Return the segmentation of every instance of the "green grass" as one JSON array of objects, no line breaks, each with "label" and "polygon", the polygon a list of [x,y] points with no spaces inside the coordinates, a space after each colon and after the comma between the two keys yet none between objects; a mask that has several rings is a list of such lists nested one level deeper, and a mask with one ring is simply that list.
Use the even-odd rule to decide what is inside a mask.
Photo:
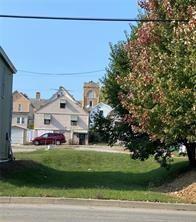
[{"label": "green grass", "polygon": [[182,159],[176,159],[172,165],[169,171],[161,167],[152,159],[142,162],[130,159],[130,156],[126,154],[120,154],[70,150],[42,150],[29,153],[17,153],[15,162],[3,165],[0,169],[0,196],[38,196],[53,197],[86,198],[133,200],[142,200],[168,202],[178,202],[179,200],[160,192],[155,192],[154,187],[161,185],[165,182],[174,179],[182,171],[187,167],[188,163]]}]

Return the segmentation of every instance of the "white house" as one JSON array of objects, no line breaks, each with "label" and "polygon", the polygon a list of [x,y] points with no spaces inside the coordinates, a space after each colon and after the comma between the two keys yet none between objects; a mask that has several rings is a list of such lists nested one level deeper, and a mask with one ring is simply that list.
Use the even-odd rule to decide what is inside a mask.
[{"label": "white house", "polygon": [[67,143],[80,144],[88,144],[88,136],[89,114],[82,107],[80,103],[75,100],[72,95],[68,94],[70,93],[62,87],[60,87],[57,93],[56,93],[49,99],[47,103],[35,112],[34,128],[37,132],[38,136],[45,133],[52,132],[64,133]]},{"label": "white house", "polygon": [[10,140],[11,142],[11,130],[12,110],[12,90],[13,74],[16,73],[16,69],[2,48],[0,46],[0,162],[8,161],[8,160],[12,159],[12,154]]},{"label": "white house", "polygon": [[104,116],[102,117],[107,117],[110,112],[112,111],[112,107],[102,102],[99,103],[91,109],[90,114],[90,125],[93,125],[94,119],[95,114],[100,113]]}]

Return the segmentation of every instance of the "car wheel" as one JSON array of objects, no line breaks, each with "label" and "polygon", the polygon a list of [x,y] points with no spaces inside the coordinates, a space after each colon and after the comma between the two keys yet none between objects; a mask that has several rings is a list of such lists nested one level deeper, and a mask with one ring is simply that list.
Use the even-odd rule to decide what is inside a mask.
[{"label": "car wheel", "polygon": [[34,144],[35,145],[39,145],[39,141],[35,141]]},{"label": "car wheel", "polygon": [[60,145],[62,143],[60,141],[56,141],[56,145]]}]

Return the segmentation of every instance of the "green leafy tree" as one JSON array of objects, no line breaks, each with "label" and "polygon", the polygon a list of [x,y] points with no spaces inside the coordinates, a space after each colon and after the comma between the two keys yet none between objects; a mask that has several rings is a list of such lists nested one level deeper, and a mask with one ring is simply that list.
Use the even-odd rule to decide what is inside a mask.
[{"label": "green leafy tree", "polygon": [[89,142],[92,143],[101,143],[106,142],[104,143],[109,143],[109,135],[111,131],[111,121],[110,119],[103,116],[103,113],[98,110],[95,114],[91,116],[91,124],[89,134]]},{"label": "green leafy tree", "polygon": [[169,154],[167,147],[182,142],[186,145],[189,159],[191,165],[196,167],[196,127],[196,115],[196,95],[195,91],[196,75],[196,36],[195,32],[196,28],[196,12],[195,1],[191,0],[144,0],[139,3],[144,10],[144,17],[148,19],[177,19],[188,20],[188,22],[163,22],[155,23],[151,22],[139,24],[135,38],[127,42],[126,49],[129,59],[130,71],[129,75],[124,76],[120,75],[118,79],[118,83],[122,88],[119,100],[123,108],[128,111],[129,115],[126,121],[131,124],[132,130],[136,133],[145,133],[150,137],[151,141],[156,141],[159,145],[159,149],[154,149],[152,152],[161,154],[156,157],[164,157],[166,160]]},{"label": "green leafy tree", "polygon": [[102,89],[102,94],[105,99],[111,106],[115,108],[115,112],[121,115],[128,113],[126,109],[121,105],[119,96],[121,93],[125,93],[124,89],[121,86],[121,84],[119,84],[118,79],[119,77],[123,77],[128,75],[130,71],[130,67],[129,63],[130,63],[127,52],[125,49],[125,42],[121,41],[114,45],[110,44],[110,51],[111,49],[110,58],[110,62],[108,67],[106,70],[106,74],[103,80],[102,81],[103,86]]},{"label": "green leafy tree", "polygon": [[[149,140],[147,133],[134,133],[132,129],[133,122],[129,124],[129,111],[121,102],[121,95],[129,95],[129,90],[122,86],[121,82],[118,80],[128,77],[131,71],[130,60],[126,47],[128,40],[132,40],[136,38],[136,33],[137,27],[131,27],[132,32],[131,32],[130,36],[127,36],[127,41],[122,41],[114,45],[110,45],[111,52],[110,55],[110,62],[109,66],[106,71],[107,71],[106,75],[102,82],[103,83],[102,92],[103,96],[108,103],[114,108],[113,117],[108,119],[109,123],[103,132],[102,124],[98,124],[94,131],[100,131],[106,136],[108,144],[112,146],[119,141],[123,142],[125,147],[130,150],[132,159],[146,160],[150,155],[154,154],[154,150],[159,149],[160,141],[153,141]],[[99,115],[97,119],[99,123],[100,123]],[[160,161],[163,166],[166,163]]]}]

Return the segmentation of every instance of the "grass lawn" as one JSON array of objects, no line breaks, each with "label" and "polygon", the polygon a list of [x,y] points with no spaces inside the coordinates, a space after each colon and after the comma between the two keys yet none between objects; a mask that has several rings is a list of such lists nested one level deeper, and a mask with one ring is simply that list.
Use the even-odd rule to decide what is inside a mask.
[{"label": "grass lawn", "polygon": [[16,153],[16,161],[8,164],[3,164],[0,169],[0,196],[33,196],[56,197],[83,198],[110,199],[155,201],[168,202],[179,202],[180,200],[160,192],[155,192],[154,188],[162,184],[175,178],[181,172],[187,168],[188,164],[183,158],[176,158],[169,171],[161,167],[152,159],[143,162],[131,160],[129,155],[125,154],[108,153],[88,151],[80,151],[65,149],[59,149],[57,150],[42,150],[29,153]]}]

